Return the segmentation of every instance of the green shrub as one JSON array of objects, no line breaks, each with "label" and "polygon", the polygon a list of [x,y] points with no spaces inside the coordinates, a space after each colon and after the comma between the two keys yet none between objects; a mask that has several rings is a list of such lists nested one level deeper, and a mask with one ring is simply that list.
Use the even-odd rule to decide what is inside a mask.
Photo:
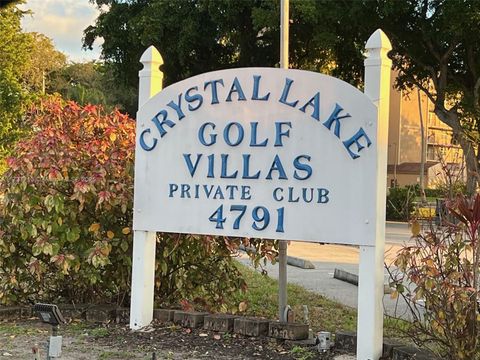
[{"label": "green shrub", "polygon": [[463,359],[476,360],[480,359],[480,316],[478,307],[480,279],[480,243],[479,239],[480,219],[480,194],[470,199],[459,196],[453,201],[446,202],[448,215],[458,219],[458,225],[449,222],[440,228],[431,227],[421,234],[418,224],[413,227],[415,244],[405,245],[398,254],[395,263],[397,270],[391,274],[396,291],[393,296],[399,295],[404,298],[413,320],[406,332],[416,344],[430,349],[442,359]]},{"label": "green shrub", "polygon": [[[22,303],[34,301],[58,301],[82,303],[111,303],[127,305],[129,300],[132,241],[133,166],[135,122],[117,111],[105,115],[98,107],[89,105],[82,107],[72,102],[65,103],[58,98],[49,98],[37,106],[28,116],[33,132],[30,138],[19,141],[14,156],[8,159],[8,170],[0,180],[0,194],[4,194],[0,207],[0,280],[0,303]],[[244,288],[245,284],[233,263],[231,254],[241,242],[206,236],[184,236],[176,234],[159,234],[157,247],[156,300],[160,303],[199,303],[206,306],[220,307],[231,292]],[[257,257],[272,257],[276,254],[273,245],[266,242],[252,242],[258,250]]]},{"label": "green shrub", "polygon": [[414,209],[414,203],[415,199],[419,192],[418,186],[408,186],[404,187],[395,187],[389,189],[386,201],[386,220],[391,221],[409,221],[410,215]]}]

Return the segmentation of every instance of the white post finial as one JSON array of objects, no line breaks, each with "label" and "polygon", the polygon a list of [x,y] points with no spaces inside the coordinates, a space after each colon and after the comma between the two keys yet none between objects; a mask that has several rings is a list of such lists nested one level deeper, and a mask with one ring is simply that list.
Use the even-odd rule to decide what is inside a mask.
[{"label": "white post finial", "polygon": [[[376,104],[380,98],[380,95],[389,95],[390,79],[390,73],[392,65],[392,61],[388,58],[387,54],[392,48],[391,44],[387,36],[381,29],[377,29],[369,38],[366,44],[367,57],[364,62],[365,70],[365,92]],[[381,82],[385,83],[387,77],[388,79],[387,91],[380,89]]]},{"label": "white post finial", "polygon": [[145,104],[149,99],[162,90],[163,78],[163,73],[158,69],[164,63],[161,55],[156,48],[152,45],[144,52],[139,61],[143,64],[143,69],[139,71],[139,108]]},{"label": "white post finial", "polygon": [[376,197],[374,201],[376,211],[375,222],[375,246],[360,246],[359,280],[358,297],[357,348],[357,359],[366,359],[377,360],[382,356],[383,336],[384,255],[385,239],[385,213],[388,131],[388,124],[391,68],[392,62],[386,55],[392,48],[389,39],[382,30],[378,29],[371,35],[366,44],[367,56],[364,62],[365,68],[365,93],[377,107],[377,145]]}]

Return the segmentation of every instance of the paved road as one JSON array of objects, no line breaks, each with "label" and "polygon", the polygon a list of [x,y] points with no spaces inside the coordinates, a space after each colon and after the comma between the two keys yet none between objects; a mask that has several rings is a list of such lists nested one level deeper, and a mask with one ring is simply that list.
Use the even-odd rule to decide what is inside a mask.
[{"label": "paved road", "polygon": [[386,244],[392,244],[401,245],[405,243],[410,241],[411,233],[411,229],[407,223],[395,222],[386,222]]},{"label": "paved road", "polygon": [[[292,266],[288,266],[287,272],[288,282],[300,285],[307,289],[320,294],[328,298],[336,301],[353,308],[357,308],[358,287],[340,280],[333,278],[335,267],[349,272],[358,274],[358,265],[354,264],[319,262],[313,262],[316,269],[302,269]],[[396,317],[408,318],[407,306],[401,298],[391,299],[390,294],[385,294],[383,300],[384,310],[385,314]],[[272,278],[278,279],[278,264],[274,265],[269,264],[264,268]],[[248,259],[242,258],[241,261],[245,264],[250,264]],[[388,275],[385,273],[385,283],[388,283]]]},{"label": "paved road", "polygon": [[[309,260],[315,265],[315,269],[303,269],[292,266],[288,266],[287,274],[289,282],[297,284],[353,308],[357,308],[358,287],[332,277],[335,267],[358,275],[358,249],[352,246],[332,245],[321,245],[313,243],[291,242],[288,251],[289,255]],[[388,222],[386,228],[386,249],[385,254],[386,262],[390,264],[401,245],[410,242],[411,231],[407,223],[398,223]],[[391,299],[390,294],[385,294],[383,300],[385,313],[391,316],[408,318],[407,306],[402,299]],[[268,264],[265,269],[271,277],[278,278],[278,264],[274,265]],[[389,284],[389,277],[385,270],[385,284]],[[242,263],[249,264],[248,259],[242,258]]]}]

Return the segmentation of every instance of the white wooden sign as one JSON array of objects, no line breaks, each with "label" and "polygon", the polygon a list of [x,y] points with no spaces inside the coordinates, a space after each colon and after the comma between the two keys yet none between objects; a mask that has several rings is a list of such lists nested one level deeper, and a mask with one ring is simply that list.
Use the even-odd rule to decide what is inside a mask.
[{"label": "white wooden sign", "polygon": [[374,244],[374,200],[376,192],[377,108],[367,96],[352,86],[335,78],[313,72],[267,68],[246,68],[220,71],[199,75],[168,87],[149,100],[138,112],[135,179],[134,230],[206,234],[365,245]]},{"label": "white wooden sign", "polygon": [[140,59],[145,68],[139,72],[140,82],[135,162],[134,234],[130,328],[139,329],[152,322],[156,232],[173,232],[291,240],[359,245],[360,255],[359,273],[357,359],[379,359],[382,353],[383,308],[382,308],[388,118],[391,61],[386,56],[391,47],[389,40],[380,29],[367,40],[368,55],[365,61],[365,94],[338,79],[316,73],[296,70],[265,68],[232,69],[203,74],[172,85],[162,91],[161,55],[151,46]]}]

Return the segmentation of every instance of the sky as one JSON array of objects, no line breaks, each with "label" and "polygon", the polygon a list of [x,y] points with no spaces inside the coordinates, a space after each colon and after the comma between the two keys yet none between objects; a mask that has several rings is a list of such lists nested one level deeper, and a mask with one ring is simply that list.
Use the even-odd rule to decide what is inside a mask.
[{"label": "sky", "polygon": [[67,56],[70,61],[79,62],[94,60],[99,58],[100,54],[99,41],[96,41],[94,50],[82,50],[82,44],[83,30],[88,26],[93,24],[99,12],[96,7],[87,0],[27,0],[25,4],[20,7],[25,10],[28,9],[32,11],[33,15],[26,15],[22,22],[22,27],[25,32],[38,32],[44,34],[52,39],[56,48]]}]

